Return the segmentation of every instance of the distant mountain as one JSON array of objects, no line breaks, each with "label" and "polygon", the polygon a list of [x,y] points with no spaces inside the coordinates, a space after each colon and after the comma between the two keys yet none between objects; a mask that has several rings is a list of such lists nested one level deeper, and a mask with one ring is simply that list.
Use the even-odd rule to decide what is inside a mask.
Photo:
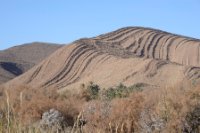
[{"label": "distant mountain", "polygon": [[92,38],[81,39],[61,48],[26,73],[11,81],[7,84],[27,84],[36,87],[53,87],[59,89],[74,88],[78,88],[80,84],[92,81],[103,87],[110,87],[122,83],[129,86],[138,83],[143,83],[156,86],[170,86],[188,80],[198,80],[200,77],[200,40],[170,33],[159,30],[149,28],[137,27],[127,27],[115,31]]},{"label": "distant mountain", "polygon": [[33,43],[25,44],[17,46],[1,51],[0,52],[0,83],[3,83],[16,77],[22,74],[28,70],[41,61],[49,55],[51,54],[59,48],[63,46],[61,45],[46,43],[35,42]]}]

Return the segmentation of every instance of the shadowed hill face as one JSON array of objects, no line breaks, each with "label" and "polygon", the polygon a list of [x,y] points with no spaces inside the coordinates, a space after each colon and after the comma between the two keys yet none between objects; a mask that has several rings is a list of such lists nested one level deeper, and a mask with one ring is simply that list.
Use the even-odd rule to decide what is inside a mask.
[{"label": "shadowed hill face", "polygon": [[22,74],[31,68],[52,53],[62,46],[62,45],[51,44],[45,43],[39,43],[35,42],[35,43],[26,44],[18,46],[13,47],[2,51],[0,51],[0,83],[3,83],[16,77]]},{"label": "shadowed hill face", "polygon": [[81,84],[91,81],[95,82],[103,87],[110,87],[122,83],[126,85],[131,85],[137,83],[144,83],[159,86],[169,86],[181,82],[186,79],[198,79],[200,76],[200,62],[199,53],[200,41],[196,39],[190,38],[152,29],[139,27],[126,27],[113,32],[89,39],[81,39],[71,44],[60,49],[25,74],[7,84],[28,84],[35,87],[54,87],[59,89],[76,88]]}]

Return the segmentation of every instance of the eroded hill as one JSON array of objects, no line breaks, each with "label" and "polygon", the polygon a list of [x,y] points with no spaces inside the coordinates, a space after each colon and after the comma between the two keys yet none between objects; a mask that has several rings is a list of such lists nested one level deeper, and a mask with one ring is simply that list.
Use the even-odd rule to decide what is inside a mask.
[{"label": "eroded hill", "polygon": [[103,87],[115,86],[116,84],[123,83],[126,85],[131,85],[137,83],[144,83],[155,86],[170,86],[184,81],[185,80],[197,80],[200,76],[200,58],[199,54],[200,40],[182,36],[173,34],[158,30],[148,28],[136,27],[127,27],[105,34],[92,38],[87,38],[78,40],[66,46],[61,48],[26,73],[8,83],[9,84],[27,84],[36,87],[54,87],[58,89],[77,88],[80,84],[92,81]]}]

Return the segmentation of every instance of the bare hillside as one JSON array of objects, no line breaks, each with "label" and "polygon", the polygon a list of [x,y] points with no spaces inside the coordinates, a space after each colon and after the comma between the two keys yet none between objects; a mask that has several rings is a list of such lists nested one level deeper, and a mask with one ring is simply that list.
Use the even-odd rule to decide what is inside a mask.
[{"label": "bare hillside", "polygon": [[62,46],[62,45],[51,44],[45,43],[33,42],[35,43],[26,44],[18,46],[13,47],[2,51],[0,51],[0,83],[3,83],[16,77],[20,75],[28,70],[38,63],[46,57],[51,54],[56,50]]},{"label": "bare hillside", "polygon": [[131,85],[137,83],[144,83],[156,86],[167,86],[176,84],[185,80],[197,80],[200,76],[200,58],[199,54],[200,40],[182,36],[173,34],[158,30],[148,28],[136,27],[127,27],[115,31],[92,38],[80,39],[60,49],[37,65],[29,71],[21,76],[9,82],[10,85],[15,84],[27,84],[36,87],[55,87],[59,89],[76,88],[82,84],[91,81],[95,82],[103,87],[107,87],[114,86],[119,83],[123,83],[126,85]]}]

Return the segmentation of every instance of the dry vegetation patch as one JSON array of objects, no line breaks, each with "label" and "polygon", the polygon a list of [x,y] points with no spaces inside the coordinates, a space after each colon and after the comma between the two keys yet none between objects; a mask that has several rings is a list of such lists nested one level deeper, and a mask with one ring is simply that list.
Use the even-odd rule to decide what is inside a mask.
[{"label": "dry vegetation patch", "polygon": [[35,132],[37,128],[33,125],[42,119],[42,115],[52,109],[58,110],[64,117],[64,119],[67,124],[67,128],[72,132],[113,132],[111,133],[145,132],[199,132],[200,100],[200,91],[199,87],[184,88],[180,87],[152,89],[141,90],[141,88],[127,87],[121,84],[113,88],[103,89],[94,83],[90,83],[87,85],[81,85],[79,94],[78,92],[73,94],[67,91],[60,94],[53,89],[37,89],[24,86],[19,86],[14,89],[1,87],[0,98],[1,98],[0,115],[1,119],[0,128],[1,132],[8,131],[12,132],[29,130],[30,126]]}]

